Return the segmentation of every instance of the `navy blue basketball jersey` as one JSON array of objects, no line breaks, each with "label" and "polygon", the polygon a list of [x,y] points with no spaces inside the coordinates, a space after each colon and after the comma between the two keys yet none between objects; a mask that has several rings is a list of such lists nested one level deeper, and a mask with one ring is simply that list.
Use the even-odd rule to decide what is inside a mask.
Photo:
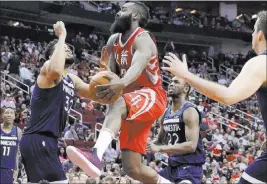
[{"label": "navy blue basketball jersey", "polygon": [[31,115],[28,123],[23,132],[23,134],[46,133],[47,135],[51,135],[57,138],[60,137],[65,127],[67,118],[70,110],[73,104],[74,93],[74,84],[71,78],[67,74],[67,76],[62,78],[62,79],[55,87],[46,89],[42,89],[38,87],[37,83],[36,83],[32,93],[31,104]]},{"label": "navy blue basketball jersey", "polygon": [[[266,129],[267,131],[267,89],[266,85],[265,87],[262,86],[256,93],[257,98],[258,102],[261,112],[264,123]],[[267,51],[266,49],[261,55],[267,55]],[[266,63],[267,61],[267,56],[266,57]]]},{"label": "navy blue basketball jersey", "polygon": [[[171,144],[172,145],[181,143],[186,142],[185,129],[185,125],[183,121],[183,113],[186,109],[190,107],[194,107],[193,105],[188,102],[184,102],[186,103],[177,111],[178,112],[172,113],[171,106],[168,107],[165,113],[163,125],[164,129],[166,133],[166,138],[167,144]],[[203,150],[202,141],[199,134],[199,139],[197,147],[195,152],[182,155],[176,155],[174,154],[170,155],[169,160],[169,165],[173,166],[186,164],[199,165],[205,163],[205,158]],[[200,112],[196,109],[199,114],[199,123],[201,123],[201,117]]]},{"label": "navy blue basketball jersey", "polygon": [[19,140],[18,136],[17,127],[13,126],[10,132],[9,133],[5,133],[2,129],[2,127],[0,127],[1,139],[1,168],[14,169],[15,167],[16,161],[16,157],[18,149]]}]

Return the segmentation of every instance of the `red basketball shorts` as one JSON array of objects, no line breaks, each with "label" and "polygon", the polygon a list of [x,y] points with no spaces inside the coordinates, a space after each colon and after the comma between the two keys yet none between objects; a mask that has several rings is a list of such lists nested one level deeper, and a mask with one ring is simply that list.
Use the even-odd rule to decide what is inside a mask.
[{"label": "red basketball shorts", "polygon": [[164,112],[166,108],[167,102],[167,94],[165,90],[161,87],[154,88],[144,88],[123,95],[128,111],[128,115],[126,120],[122,120],[121,130],[120,137],[120,149],[126,149],[140,153],[145,154],[147,139],[148,135],[153,124]]}]

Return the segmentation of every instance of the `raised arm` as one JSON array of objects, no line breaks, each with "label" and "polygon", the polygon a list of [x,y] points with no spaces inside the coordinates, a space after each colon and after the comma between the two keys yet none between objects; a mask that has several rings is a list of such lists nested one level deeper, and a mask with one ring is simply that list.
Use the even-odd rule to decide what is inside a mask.
[{"label": "raised arm", "polygon": [[117,74],[119,74],[118,67],[116,62],[114,53],[113,52],[113,46],[116,39],[118,35],[119,34],[114,34],[112,35],[111,35],[106,45],[106,53],[103,53],[103,51],[102,51],[102,55],[107,55],[107,57],[106,57],[108,61],[106,62],[108,66],[111,71]]},{"label": "raised arm", "polygon": [[196,109],[191,107],[184,111],[183,118],[183,120],[185,124],[185,130],[186,142],[180,143],[182,144],[166,145],[159,145],[161,146],[154,145],[150,145],[152,153],[153,152],[162,152],[170,154],[175,154],[180,155],[189,153],[193,153],[196,150],[199,138],[199,115]]},{"label": "raised arm", "polygon": [[60,21],[58,21],[54,26],[55,33],[58,37],[58,42],[55,44],[53,53],[48,61],[46,61],[40,71],[40,73],[37,79],[37,83],[39,87],[44,88],[48,88],[52,87],[58,83],[61,79],[62,75],[64,71],[65,61],[65,47],[66,31],[64,23]]},{"label": "raised arm", "polygon": [[91,96],[89,94],[89,84],[85,83],[84,81],[77,76],[72,74],[68,74],[71,78],[73,82],[75,87],[75,91],[77,92],[80,97],[82,97],[86,98],[91,99]]},{"label": "raised arm", "polygon": [[122,77],[122,81],[125,87],[136,81],[148,64],[151,59],[151,57],[157,54],[157,50],[156,46],[149,33],[143,33],[136,38],[133,44],[133,48],[135,51],[134,56],[133,54],[132,64],[131,66],[125,74],[123,78]]},{"label": "raised arm", "polygon": [[189,72],[186,64],[186,60],[184,56],[183,62],[181,61],[175,56],[172,53],[171,56],[165,56],[164,62],[170,66],[162,68],[183,79],[190,85],[201,93],[212,99],[228,105],[234,104],[247,98],[253,95],[266,81],[267,76],[266,75],[266,66],[267,68],[266,56],[258,56],[251,59],[245,64],[241,72],[229,87],[224,86],[213,82],[208,81],[199,77],[194,74]]},{"label": "raised arm", "polygon": [[[133,45],[133,50],[135,50],[132,61],[132,64],[125,74],[124,77],[119,80],[114,80],[110,82],[112,83],[101,85],[96,86],[97,90],[101,91],[100,92],[96,94],[103,99],[110,99],[112,95],[117,94],[118,94],[126,87],[131,84],[136,80],[138,79],[138,78],[147,66],[149,62],[151,59],[151,57],[157,54],[157,50],[156,46],[154,42],[150,36],[149,33],[144,33],[135,38]],[[109,77],[112,79],[112,76]]]}]

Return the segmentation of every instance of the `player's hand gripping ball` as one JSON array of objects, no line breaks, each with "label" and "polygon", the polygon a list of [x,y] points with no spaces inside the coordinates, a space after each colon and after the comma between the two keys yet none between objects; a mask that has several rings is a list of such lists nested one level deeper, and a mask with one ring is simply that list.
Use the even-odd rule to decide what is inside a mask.
[{"label": "player's hand gripping ball", "polygon": [[111,104],[115,102],[121,95],[123,91],[122,89],[119,93],[115,93],[111,91],[107,94],[104,96],[99,96],[98,94],[102,92],[101,90],[101,86],[100,85],[112,84],[113,83],[120,80],[120,78],[114,73],[110,71],[101,71],[92,77],[89,86],[89,90],[90,94],[89,95],[90,99],[98,103],[103,104]]}]

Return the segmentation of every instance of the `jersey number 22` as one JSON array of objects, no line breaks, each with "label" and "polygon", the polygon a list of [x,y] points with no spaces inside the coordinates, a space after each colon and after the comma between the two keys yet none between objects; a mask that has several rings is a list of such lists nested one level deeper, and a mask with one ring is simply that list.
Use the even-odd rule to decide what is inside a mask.
[{"label": "jersey number 22", "polygon": [[179,140],[179,138],[177,134],[178,133],[169,133],[167,134],[168,138],[168,144],[171,145],[177,144]]}]

